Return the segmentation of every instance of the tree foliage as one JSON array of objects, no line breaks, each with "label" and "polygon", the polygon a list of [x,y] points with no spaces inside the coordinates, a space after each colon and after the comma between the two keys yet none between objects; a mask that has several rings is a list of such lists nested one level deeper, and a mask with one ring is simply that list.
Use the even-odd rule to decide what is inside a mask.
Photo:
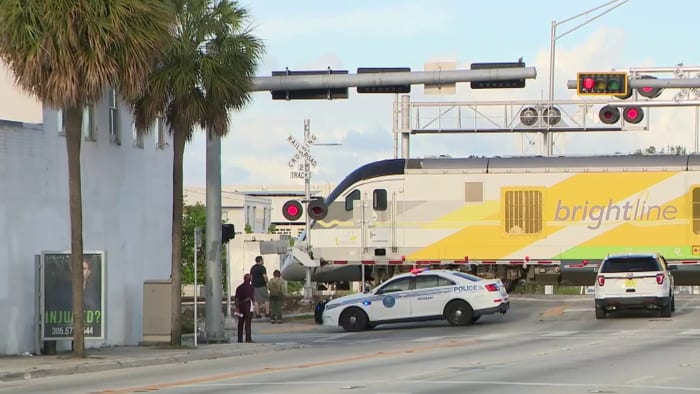
[{"label": "tree foliage", "polygon": [[151,124],[162,116],[172,136],[174,153],[173,164],[172,257],[171,262],[172,297],[171,345],[181,344],[181,327],[180,320],[181,288],[183,196],[183,161],[185,145],[192,137],[195,127],[200,127],[212,135],[222,136],[228,132],[230,111],[242,108],[249,100],[255,71],[263,50],[262,42],[253,36],[249,27],[247,11],[232,0],[171,0],[176,12],[175,28],[172,37],[152,74],[148,78],[142,95],[131,102],[137,133],[148,133]]},{"label": "tree foliage", "polygon": [[206,225],[206,207],[200,203],[194,205],[184,206],[183,213],[182,240],[183,251],[182,252],[182,283],[194,283],[194,231],[198,226],[201,230],[201,238],[198,252],[197,271],[197,282],[203,285],[205,276],[205,255],[204,244]]}]

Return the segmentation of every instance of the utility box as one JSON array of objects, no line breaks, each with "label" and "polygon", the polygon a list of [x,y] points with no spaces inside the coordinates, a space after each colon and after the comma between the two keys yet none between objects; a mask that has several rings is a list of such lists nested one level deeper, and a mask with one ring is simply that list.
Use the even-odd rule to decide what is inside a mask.
[{"label": "utility box", "polygon": [[144,282],[143,297],[143,343],[165,342],[169,342],[171,334],[172,289],[172,282],[169,280],[150,280]]}]

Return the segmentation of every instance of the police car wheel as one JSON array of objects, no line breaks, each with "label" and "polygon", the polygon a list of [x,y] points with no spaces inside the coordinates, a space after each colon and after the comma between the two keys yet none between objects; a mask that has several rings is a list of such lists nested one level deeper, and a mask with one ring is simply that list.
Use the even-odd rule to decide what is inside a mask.
[{"label": "police car wheel", "polygon": [[472,321],[473,311],[469,304],[464,301],[458,300],[449,303],[446,308],[445,313],[446,318],[449,324],[455,326],[460,326],[470,324]]},{"label": "police car wheel", "polygon": [[345,330],[350,332],[355,331],[361,331],[366,329],[368,324],[368,319],[366,314],[361,310],[357,308],[349,308],[342,313],[340,319],[340,324]]}]

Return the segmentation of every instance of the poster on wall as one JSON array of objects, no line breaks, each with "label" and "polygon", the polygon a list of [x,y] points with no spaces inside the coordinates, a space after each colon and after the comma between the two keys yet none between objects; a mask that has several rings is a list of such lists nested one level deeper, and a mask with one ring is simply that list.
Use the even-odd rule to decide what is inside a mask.
[{"label": "poster on wall", "polygon": [[[70,252],[43,252],[41,261],[42,269],[41,283],[43,296],[42,317],[42,340],[72,339],[72,286]],[[104,339],[104,277],[105,271],[104,252],[85,252],[82,266],[84,278],[83,282],[84,300],[84,327],[86,339]]]}]

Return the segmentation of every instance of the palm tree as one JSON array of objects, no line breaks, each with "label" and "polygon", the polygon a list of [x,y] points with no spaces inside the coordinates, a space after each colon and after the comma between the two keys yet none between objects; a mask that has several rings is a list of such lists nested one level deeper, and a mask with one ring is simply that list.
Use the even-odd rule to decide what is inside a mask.
[{"label": "palm tree", "polygon": [[83,310],[83,270],[82,204],[80,155],[81,147],[81,127],[83,108],[99,101],[108,86],[114,86],[122,98],[129,99],[139,94],[153,66],[153,58],[159,54],[170,34],[173,18],[172,8],[169,1],[98,0],[86,1],[64,0],[1,0],[0,5],[0,56],[13,72],[18,85],[38,98],[48,107],[64,110],[68,167],[73,315],[73,350],[75,356],[85,357]]},{"label": "palm tree", "polygon": [[164,119],[172,136],[174,150],[173,171],[172,265],[171,269],[172,297],[171,344],[176,346],[181,344],[181,290],[183,195],[183,160],[185,145],[192,137],[195,126],[220,136],[228,132],[230,110],[242,108],[250,99],[249,93],[257,64],[263,52],[263,43],[253,36],[247,23],[248,13],[233,0],[174,0],[177,27],[172,41],[149,80],[143,96],[132,103],[136,127],[139,133],[146,133],[156,119]]}]

